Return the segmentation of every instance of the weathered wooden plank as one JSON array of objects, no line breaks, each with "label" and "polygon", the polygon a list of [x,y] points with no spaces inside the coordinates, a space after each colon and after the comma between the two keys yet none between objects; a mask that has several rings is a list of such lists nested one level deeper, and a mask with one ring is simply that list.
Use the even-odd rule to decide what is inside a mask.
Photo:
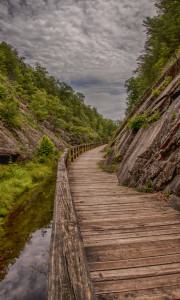
[{"label": "weathered wooden plank", "polygon": [[[175,286],[180,285],[180,274],[172,274],[174,275],[156,276],[148,278],[139,278],[131,280],[131,279],[112,281],[110,281],[94,282],[95,292],[96,294],[107,293],[127,292],[146,289],[164,287],[170,287],[173,289],[174,284]],[[178,296],[180,297],[180,290]]]},{"label": "weathered wooden plank", "polygon": [[76,210],[82,210],[86,211],[91,210],[97,210],[98,208],[98,211],[104,209],[104,210],[108,209],[112,210],[116,209],[121,210],[132,210],[147,209],[155,207],[159,207],[160,209],[165,207],[167,207],[162,204],[158,205],[160,204],[155,203],[137,202],[129,204],[130,203],[119,203],[113,202],[110,204],[109,202],[101,203],[94,203],[86,202],[78,201],[80,202],[76,202]]},{"label": "weathered wooden plank", "polygon": [[78,226],[71,196],[66,168],[64,162],[64,157],[61,157],[58,164],[57,180],[56,185],[56,191],[54,207],[53,222],[51,242],[51,246],[49,264],[49,270],[47,284],[47,292],[48,300],[74,300],[95,299],[94,293],[89,274],[88,267]]},{"label": "weathered wooden plank", "polygon": [[175,285],[168,287],[164,286],[150,289],[137,290],[135,291],[133,290],[125,292],[100,294],[96,295],[96,299],[99,300],[121,300],[123,299],[134,300],[179,300],[180,298],[180,285],[175,286]]},{"label": "weathered wooden plank", "polygon": [[172,263],[170,264],[154,266],[136,267],[123,269],[107,270],[97,271],[91,272],[91,277],[94,282],[122,280],[127,279],[141,278],[157,276],[164,275],[176,274],[180,273],[180,263]]},{"label": "weathered wooden plank", "polygon": [[148,243],[142,243],[134,244],[136,243],[120,245],[115,245],[87,247],[85,249],[86,254],[89,262],[93,262],[112,261],[124,259],[141,258],[157,256],[160,254],[164,255],[175,254],[179,254],[180,252],[180,240],[176,241],[178,240],[173,241],[169,240],[169,242],[165,241],[152,242]]},{"label": "weathered wooden plank", "polygon": [[122,292],[134,290],[151,289],[149,288],[167,287],[165,286],[170,287],[173,289],[173,285],[178,286],[176,285],[180,285],[180,274],[172,274],[174,275],[156,276],[149,278],[139,278],[131,280],[131,279],[127,280],[107,281],[98,282],[94,282],[95,292],[96,294],[118,292]]},{"label": "weathered wooden plank", "polygon": [[[119,219],[120,218],[110,218],[112,219],[108,219],[90,220],[84,220],[83,222],[79,222],[79,223],[81,227],[94,226],[100,226],[113,225],[115,226],[121,224],[126,224],[130,223],[129,218],[121,218],[121,223]],[[154,222],[158,222],[158,220],[165,221],[178,221],[179,223],[179,216],[175,214],[176,215],[170,215],[162,214],[161,218],[157,217],[158,216],[153,217],[149,216],[145,218],[145,217],[140,215],[136,217],[133,216],[131,219],[132,223],[137,224],[143,224],[147,222],[151,223]]]},{"label": "weathered wooden plank", "polygon": [[[172,229],[148,231],[137,232],[127,233],[118,233],[111,231],[110,233],[104,232],[103,233],[99,232],[99,234],[94,235],[93,236],[91,232],[89,235],[86,235],[82,233],[83,240],[86,241],[86,240],[89,241],[94,242],[101,240],[112,240],[122,239],[127,239],[131,238],[133,239],[137,237],[149,237],[165,235],[169,236],[170,235],[175,234],[179,234],[179,228],[177,227],[176,229]],[[96,245],[95,243],[93,244]]]},{"label": "weathered wooden plank", "polygon": [[[80,206],[81,207],[77,207],[76,211],[80,214],[82,213],[84,215],[90,215],[90,216],[94,214],[103,215],[109,213],[107,214],[113,213],[114,216],[114,213],[128,213],[130,214],[135,213],[137,212],[137,209],[134,204],[133,208],[131,205],[131,208],[122,206],[124,207],[117,206],[117,205],[113,207],[114,206],[107,206],[102,208],[97,206],[95,207],[89,207],[85,208]],[[148,213],[151,211],[152,213],[157,212],[161,213],[161,214],[166,212],[166,209],[163,207],[156,206],[148,207],[143,207],[139,206],[139,210],[138,211],[144,213]]]},{"label": "weathered wooden plank", "polygon": [[108,239],[101,239],[101,237],[100,236],[99,240],[94,240],[92,241],[88,239],[84,239],[84,246],[86,247],[94,245],[95,246],[103,246],[107,247],[108,245],[112,246],[113,245],[114,247],[120,245],[135,243],[139,244],[137,243],[146,243],[160,241],[171,241],[175,240],[176,242],[178,239],[179,243],[179,247],[180,245],[180,233],[173,233],[175,234],[167,235],[159,235],[140,237],[123,238],[113,239],[114,240]]},{"label": "weathered wooden plank", "polygon": [[124,268],[132,268],[148,266],[153,266],[157,265],[168,264],[179,263],[180,261],[180,252],[179,254],[161,255],[153,257],[139,258],[129,259],[112,261],[98,262],[93,262],[89,263],[89,270],[92,271],[93,271],[114,270]]},{"label": "weathered wooden plank", "polygon": [[150,223],[152,222],[146,223],[147,222],[132,223],[134,224],[127,222],[129,223],[121,224],[100,224],[99,226],[86,224],[84,227],[82,224],[81,228],[81,232],[85,232],[85,231],[89,232],[90,231],[95,232],[96,230],[100,231],[117,230],[131,230],[131,231],[135,229],[135,230],[137,229],[152,230],[154,227],[155,231],[157,226],[158,229],[159,227],[176,226],[180,226],[180,218],[176,219],[178,220],[163,220],[160,222],[156,222]]},{"label": "weathered wooden plank", "polygon": [[[122,219],[128,218],[132,216],[132,212],[130,211],[124,211],[124,214],[123,211],[109,211],[109,214],[107,211],[98,213],[97,211],[87,213],[81,212],[79,210],[79,219],[82,220],[94,221],[95,220],[102,220],[100,219],[107,220],[109,219],[114,220],[112,219],[117,218],[120,220],[124,220]],[[155,217],[161,217],[162,213],[167,215],[171,215],[172,217],[172,213],[169,211],[164,211],[162,212],[157,210],[157,211],[152,209],[152,216]],[[142,212],[141,213],[141,217],[149,217],[149,210],[147,210]],[[132,220],[133,222],[133,219],[138,219],[138,214],[134,213],[134,215]],[[174,215],[176,215],[175,213]]]},{"label": "weathered wooden plank", "polygon": [[103,236],[102,237],[106,236],[111,239],[111,235],[117,234],[121,235],[122,233],[125,237],[126,234],[130,236],[131,235],[135,236],[138,235],[143,235],[147,236],[149,233],[149,231],[152,232],[152,235],[157,235],[161,234],[161,231],[167,232],[170,230],[174,230],[177,232],[179,232],[179,226],[174,225],[171,225],[167,226],[163,226],[147,228],[148,227],[142,228],[138,227],[121,229],[107,230],[100,229],[96,228],[98,229],[81,230],[81,233],[83,237],[83,239],[90,238],[99,238],[99,235]]}]

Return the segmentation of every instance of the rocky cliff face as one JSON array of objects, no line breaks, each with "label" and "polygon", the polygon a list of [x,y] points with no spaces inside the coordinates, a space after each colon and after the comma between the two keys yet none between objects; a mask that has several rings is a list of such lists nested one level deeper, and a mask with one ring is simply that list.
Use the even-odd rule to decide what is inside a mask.
[{"label": "rocky cliff face", "polygon": [[[180,74],[175,74],[174,78],[171,82],[161,93],[156,99],[153,94],[154,93],[149,92],[140,104],[136,107],[131,115],[132,118],[145,112],[149,116],[155,114],[153,113],[159,111],[159,119],[145,127],[142,126],[137,132],[127,129],[127,124],[128,120],[126,119],[118,130],[114,140],[111,145],[111,151],[108,157],[104,163],[104,167],[113,164],[118,156],[121,161],[117,168],[117,176],[120,184],[134,187],[140,191],[149,191],[160,190],[171,195],[171,203],[178,208],[180,201]],[[161,90],[165,80],[161,80],[158,86],[156,83],[156,89]]]},{"label": "rocky cliff face", "polygon": [[[73,136],[63,130],[59,128],[55,130],[52,125],[46,121],[47,122],[43,122],[35,124],[31,122],[26,122],[22,123],[21,128],[17,129],[13,129],[6,126],[0,120],[0,163],[5,163],[9,161],[9,157],[11,156],[14,162],[19,156],[19,160],[30,158],[37,149],[38,146],[43,135],[48,136],[53,142],[58,150],[63,150],[67,144],[73,142]],[[26,115],[28,117],[29,112],[22,109],[21,113]],[[29,118],[31,117],[29,114]]]}]

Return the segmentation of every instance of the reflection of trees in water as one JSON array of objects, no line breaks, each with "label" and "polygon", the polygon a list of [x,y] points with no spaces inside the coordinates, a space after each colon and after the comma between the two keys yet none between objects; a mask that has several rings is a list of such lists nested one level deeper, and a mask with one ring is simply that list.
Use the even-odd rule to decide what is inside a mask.
[{"label": "reflection of trees in water", "polygon": [[41,233],[45,237],[46,231],[51,226],[50,221],[52,220],[53,208],[53,204],[55,188],[55,175],[51,180],[43,186],[43,190],[41,190],[37,193],[27,201],[25,206],[20,208],[13,212],[9,215],[2,234],[0,234],[0,281],[3,280],[8,272],[8,264],[14,264],[16,260],[20,255],[24,248],[26,243],[30,243],[32,237],[32,233],[42,228]]},{"label": "reflection of trees in water", "polygon": [[41,251],[42,253],[42,259],[44,256],[45,261],[39,264],[36,263],[31,266],[30,267],[30,268],[33,273],[37,273],[41,274],[45,276],[47,276],[48,272],[48,264],[49,250],[47,250],[43,251],[45,250]]}]

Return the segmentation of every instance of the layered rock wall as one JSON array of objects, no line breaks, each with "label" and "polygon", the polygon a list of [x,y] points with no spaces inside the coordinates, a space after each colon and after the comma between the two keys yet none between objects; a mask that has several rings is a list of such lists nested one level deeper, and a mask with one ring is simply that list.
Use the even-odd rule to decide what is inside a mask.
[{"label": "layered rock wall", "polygon": [[[58,150],[64,150],[66,144],[72,142],[72,137],[66,132],[59,128],[55,130],[50,123],[46,122],[39,122],[35,127],[35,124],[32,125],[30,122],[22,123],[21,128],[9,128],[4,125],[2,121],[0,121],[0,163],[4,163],[8,162],[10,156],[14,161],[18,156],[20,160],[26,159],[31,157],[37,149],[41,140],[42,136],[45,135],[49,137],[53,142]],[[24,113],[28,114],[28,112],[21,111]]]},{"label": "layered rock wall", "polygon": [[[111,151],[108,157],[104,163],[104,168],[114,163],[117,156],[121,158],[121,162],[118,166],[117,175],[120,184],[134,187],[140,191],[153,191],[157,190],[170,194],[172,203],[173,201],[177,207],[180,200],[180,74],[175,74],[174,78],[171,82],[161,93],[155,100],[153,94],[154,93],[148,93],[146,99],[142,100],[140,107],[139,104],[130,117],[134,117],[145,112],[151,116],[157,110],[160,114],[160,118],[154,123],[144,127],[143,126],[136,132],[127,129],[127,118],[118,130],[114,140],[111,145]],[[163,80],[156,86],[160,90],[163,84]]]}]

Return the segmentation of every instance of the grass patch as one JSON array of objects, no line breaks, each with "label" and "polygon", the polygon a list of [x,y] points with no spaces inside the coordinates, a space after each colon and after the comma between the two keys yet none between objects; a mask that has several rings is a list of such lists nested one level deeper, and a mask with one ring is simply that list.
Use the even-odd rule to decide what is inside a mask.
[{"label": "grass patch", "polygon": [[37,157],[30,161],[24,164],[11,163],[8,165],[0,165],[0,200],[1,198],[0,205],[0,223],[4,217],[15,207],[23,201],[23,197],[31,194],[42,182],[46,181],[48,177],[50,177],[54,170],[57,166],[57,162],[58,158],[62,153],[57,154],[59,155],[54,155],[50,157]]},{"label": "grass patch", "polygon": [[154,188],[152,181],[149,179],[146,186],[143,191],[143,192],[148,193],[153,192]]},{"label": "grass patch", "polygon": [[104,166],[103,168],[103,161],[99,161],[101,162],[98,162],[98,165],[100,169],[104,172],[110,173],[114,173],[115,172],[117,167],[116,164],[112,164],[112,165],[105,168]]}]

